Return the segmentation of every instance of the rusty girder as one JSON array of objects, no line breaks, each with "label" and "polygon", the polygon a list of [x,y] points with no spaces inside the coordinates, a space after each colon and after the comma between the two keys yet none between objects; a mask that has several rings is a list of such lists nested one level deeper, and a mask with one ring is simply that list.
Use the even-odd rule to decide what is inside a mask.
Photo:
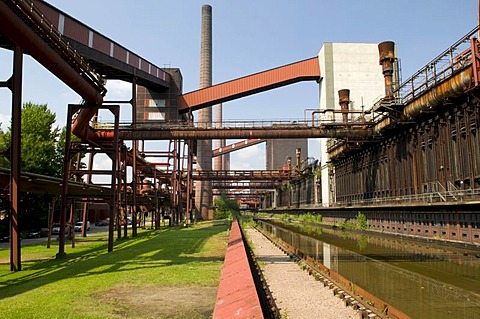
[{"label": "rusty girder", "polygon": [[243,171],[233,170],[228,171],[193,171],[193,180],[234,180],[238,181],[245,180],[259,180],[263,181],[268,180],[288,180],[292,178],[291,172],[282,170],[247,170]]}]

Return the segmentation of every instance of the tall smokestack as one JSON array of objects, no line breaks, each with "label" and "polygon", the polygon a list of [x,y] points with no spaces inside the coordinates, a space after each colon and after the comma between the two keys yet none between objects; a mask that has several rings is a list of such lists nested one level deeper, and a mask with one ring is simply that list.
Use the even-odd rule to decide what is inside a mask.
[{"label": "tall smokestack", "polygon": [[379,62],[382,67],[382,71],[384,76],[385,88],[385,98],[393,98],[393,76],[395,56],[394,50],[395,48],[395,43],[391,41],[386,41],[378,44],[379,54]]},{"label": "tall smokestack", "polygon": [[[212,7],[209,5],[202,5],[202,12],[201,41],[200,70],[200,89],[208,87],[212,85]],[[212,202],[212,185],[211,181],[197,181],[195,189],[195,201],[196,211],[199,211],[201,219],[209,219],[209,208]],[[197,170],[203,170],[208,171],[212,170],[212,140],[197,140]],[[211,127],[212,121],[212,107],[207,107],[198,111],[198,127]]]}]

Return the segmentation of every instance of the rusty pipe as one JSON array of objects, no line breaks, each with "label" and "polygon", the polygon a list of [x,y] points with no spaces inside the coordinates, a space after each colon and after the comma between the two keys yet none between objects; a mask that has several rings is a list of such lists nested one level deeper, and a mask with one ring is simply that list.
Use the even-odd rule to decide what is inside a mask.
[{"label": "rusty pipe", "polygon": [[92,103],[99,104],[103,104],[103,97],[98,90],[82,77],[46,43],[2,1],[0,1],[0,32],[24,49],[24,51],[30,55],[61,80],[76,92],[86,101]]},{"label": "rusty pipe", "polygon": [[473,79],[473,72],[472,67],[470,67],[456,74],[447,80],[432,88],[419,97],[407,104],[404,110],[404,114],[406,118],[415,118],[424,110],[435,107],[441,104],[445,99],[457,96],[463,93],[466,87],[468,87]]},{"label": "rusty pipe", "polygon": [[393,98],[393,73],[394,69],[393,66],[395,59],[395,52],[394,54],[395,47],[395,43],[391,41],[386,41],[378,44],[379,56],[379,63],[382,67],[382,72],[384,76],[385,90],[385,98]]},{"label": "rusty pipe", "polygon": [[296,148],[296,167],[299,172],[301,168],[301,148]]},{"label": "rusty pipe", "polygon": [[[188,130],[181,128],[176,128],[160,130],[124,131],[119,132],[119,138],[126,140],[148,140],[193,139],[197,140],[208,139],[233,139],[256,138],[268,139],[277,138],[332,138],[355,137],[368,137],[372,136],[372,130],[367,128],[363,125],[356,125],[337,127],[308,127],[295,129],[291,128],[279,129],[274,128],[270,129],[266,129],[261,127],[249,128],[228,128],[219,130],[203,129],[199,128]],[[103,131],[96,134],[99,138],[108,138],[110,133]]]},{"label": "rusty pipe", "polygon": [[339,106],[340,104],[342,114],[343,122],[346,123],[348,122],[349,105],[350,101],[350,90],[348,89],[342,89],[338,91],[339,99]]}]

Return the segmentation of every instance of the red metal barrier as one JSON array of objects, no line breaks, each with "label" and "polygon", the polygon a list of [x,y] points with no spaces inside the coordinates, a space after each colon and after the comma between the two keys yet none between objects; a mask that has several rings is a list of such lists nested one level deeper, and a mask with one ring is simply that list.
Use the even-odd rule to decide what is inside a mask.
[{"label": "red metal barrier", "polygon": [[246,249],[238,223],[235,219],[232,224],[227,250],[223,267],[215,306],[213,314],[213,319],[234,318],[264,318],[247,257]]}]

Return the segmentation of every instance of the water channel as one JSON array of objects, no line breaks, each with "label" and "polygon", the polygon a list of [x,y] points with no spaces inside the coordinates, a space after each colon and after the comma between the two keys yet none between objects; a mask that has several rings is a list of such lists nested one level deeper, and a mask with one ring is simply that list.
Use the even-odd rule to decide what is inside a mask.
[{"label": "water channel", "polygon": [[421,318],[438,319],[451,318],[480,319],[480,250],[454,248],[436,244],[419,242],[407,239],[371,234],[361,234],[343,230],[287,223],[260,221],[259,225],[265,230],[297,248],[304,254],[310,256],[382,300],[413,318]]}]

